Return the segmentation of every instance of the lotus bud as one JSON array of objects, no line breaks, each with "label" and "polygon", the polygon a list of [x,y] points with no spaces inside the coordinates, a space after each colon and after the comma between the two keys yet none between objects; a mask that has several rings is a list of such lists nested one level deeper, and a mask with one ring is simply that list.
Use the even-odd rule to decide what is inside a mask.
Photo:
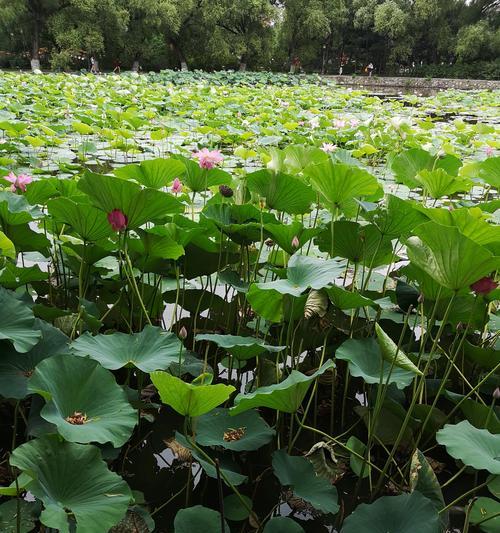
[{"label": "lotus bud", "polygon": [[297,236],[294,236],[291,242],[291,246],[296,249],[299,248],[300,244],[300,242]]},{"label": "lotus bud", "polygon": [[108,213],[107,218],[114,231],[121,231],[126,229],[128,223],[128,219],[126,215],[119,209],[115,209]]},{"label": "lotus bud", "polygon": [[493,398],[496,400],[500,399],[500,387],[496,387],[492,394]]},{"label": "lotus bud", "polygon": [[178,194],[182,191],[182,184],[179,178],[175,178],[172,185],[171,189],[172,193],[177,195]]},{"label": "lotus bud", "polygon": [[182,326],[180,330],[178,335],[181,340],[185,340],[187,338],[188,334],[188,332],[185,326]]},{"label": "lotus bud", "polygon": [[259,200],[259,206],[261,210],[265,208],[266,204],[266,201],[264,197],[260,197]]}]

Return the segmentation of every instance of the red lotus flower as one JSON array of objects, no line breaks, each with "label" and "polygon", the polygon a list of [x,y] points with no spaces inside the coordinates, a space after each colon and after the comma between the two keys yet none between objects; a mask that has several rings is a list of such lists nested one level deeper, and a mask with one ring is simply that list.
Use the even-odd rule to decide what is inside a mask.
[{"label": "red lotus flower", "polygon": [[471,285],[471,289],[478,295],[486,295],[498,287],[498,283],[494,281],[491,277],[484,277]]},{"label": "red lotus flower", "polygon": [[109,213],[108,213],[107,217],[108,221],[111,225],[114,231],[120,231],[124,230],[127,226],[128,222],[128,218],[120,209],[115,209]]}]

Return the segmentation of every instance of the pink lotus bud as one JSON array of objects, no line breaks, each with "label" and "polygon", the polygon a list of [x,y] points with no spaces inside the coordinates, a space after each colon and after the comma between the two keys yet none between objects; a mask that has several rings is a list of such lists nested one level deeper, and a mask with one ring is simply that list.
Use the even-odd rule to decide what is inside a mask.
[{"label": "pink lotus bud", "polygon": [[486,156],[488,157],[492,157],[494,154],[494,150],[491,146],[487,146],[485,150]]},{"label": "pink lotus bud", "polygon": [[182,182],[178,179],[180,178],[175,178],[172,185],[171,190],[172,193],[177,195],[178,194],[182,191],[183,185],[182,187]]},{"label": "pink lotus bud", "polygon": [[498,283],[494,281],[491,277],[484,277],[472,284],[471,287],[472,291],[479,295],[487,295],[498,287]]},{"label": "pink lotus bud", "polygon": [[178,335],[181,340],[185,340],[187,338],[188,334],[188,332],[185,326],[182,326],[180,330],[179,331]]},{"label": "pink lotus bud", "polygon": [[496,387],[492,394],[493,398],[496,400],[500,399],[500,387]]},{"label": "pink lotus bud", "polygon": [[128,222],[128,218],[120,209],[115,209],[109,213],[108,213],[107,217],[108,221],[111,225],[114,231],[120,231],[124,230],[127,226]]},{"label": "pink lotus bud", "polygon": [[291,242],[291,246],[294,248],[299,248],[300,244],[300,242],[297,236],[294,236]]}]

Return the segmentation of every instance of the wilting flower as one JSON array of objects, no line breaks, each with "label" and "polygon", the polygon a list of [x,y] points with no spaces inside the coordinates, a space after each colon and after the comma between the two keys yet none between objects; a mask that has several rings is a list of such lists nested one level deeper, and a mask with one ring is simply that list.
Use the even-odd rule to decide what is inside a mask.
[{"label": "wilting flower", "polygon": [[17,176],[12,172],[3,178],[12,183],[10,188],[12,192],[17,192],[15,191],[19,190],[23,192],[26,192],[27,185],[32,182],[33,178],[30,176],[25,174],[21,174]]},{"label": "wilting flower", "polygon": [[484,277],[471,285],[471,289],[478,295],[486,295],[498,287],[498,283],[494,281],[491,277]]},{"label": "wilting flower", "polygon": [[222,196],[228,198],[232,197],[234,193],[233,189],[230,187],[226,185],[220,185],[219,187],[219,191]]},{"label": "wilting flower", "polygon": [[333,122],[335,128],[339,128],[337,129],[343,128],[346,126],[346,122],[345,120],[337,119]]},{"label": "wilting flower", "polygon": [[120,231],[124,230],[127,226],[128,222],[128,218],[120,209],[115,209],[108,213],[107,218],[114,231]]},{"label": "wilting flower", "polygon": [[211,169],[223,161],[224,158],[219,150],[215,150],[211,151],[204,147],[202,150],[193,153],[193,157],[198,160],[200,168],[207,169]]},{"label": "wilting flower", "polygon": [[180,330],[178,335],[181,340],[183,340],[187,338],[188,334],[187,330],[185,326],[182,326]]},{"label": "wilting flower", "polygon": [[172,193],[174,194],[178,194],[182,191],[183,185],[182,187],[182,182],[178,179],[180,178],[175,178],[172,185],[171,190]]},{"label": "wilting flower", "polygon": [[494,149],[490,146],[487,146],[485,150],[486,156],[488,157],[492,157],[494,153]]},{"label": "wilting flower", "polygon": [[328,143],[324,142],[321,147],[321,151],[322,150],[326,153],[330,153],[335,151],[337,148],[337,146],[332,143]]},{"label": "wilting flower", "polygon": [[291,242],[291,246],[294,248],[298,248],[300,246],[300,242],[297,236],[294,236]]}]

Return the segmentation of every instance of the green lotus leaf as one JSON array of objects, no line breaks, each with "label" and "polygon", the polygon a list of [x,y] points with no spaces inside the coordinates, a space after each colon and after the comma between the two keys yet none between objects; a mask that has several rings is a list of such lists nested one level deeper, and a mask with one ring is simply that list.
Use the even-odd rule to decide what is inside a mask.
[{"label": "green lotus leaf", "polygon": [[306,458],[297,456],[291,456],[287,454],[285,450],[278,450],[273,453],[272,463],[273,471],[278,478],[282,486],[290,486],[295,496],[304,499],[321,512],[336,514],[339,509],[337,491],[335,487],[327,480],[316,475],[313,466]]},{"label": "green lotus leaf", "polygon": [[350,291],[338,286],[333,286],[325,289],[331,302],[337,307],[342,310],[354,309],[362,307],[369,307],[378,308],[378,305],[372,300],[363,296],[359,293]]},{"label": "green lotus leaf", "polygon": [[[217,408],[198,418],[196,424],[196,440],[200,445],[207,446],[220,446],[226,449],[237,451],[248,451],[255,450],[270,442],[275,433],[263,419],[259,415],[257,411],[251,410],[245,412],[238,415],[232,416],[229,409]],[[233,439],[227,437],[232,433],[239,438]]]},{"label": "green lotus leaf", "polygon": [[[0,285],[5,288],[10,289],[17,289],[17,288],[34,282],[47,280],[48,276],[48,272],[43,272],[37,264],[30,266],[17,266],[12,263],[7,263],[4,268],[0,272]],[[0,242],[1,240],[1,231],[0,233]]]},{"label": "green lotus leaf", "polygon": [[446,226],[432,222],[428,222],[417,227],[414,231],[415,236],[411,237],[406,241],[409,260],[446,288],[456,291],[467,287],[500,267],[500,257],[495,256],[485,248],[479,245],[462,234],[457,228]]},{"label": "green lotus leaf", "polygon": [[283,295],[278,290],[266,288],[261,288],[260,284],[253,283],[250,287],[246,296],[252,308],[258,315],[271,322],[281,322],[284,312]]},{"label": "green lotus leaf", "polygon": [[[434,507],[438,512],[446,506],[440,484],[432,468],[424,455],[420,450],[416,450],[412,456],[410,470],[410,487],[412,492],[417,491],[427,498],[433,503]],[[447,526],[449,513],[445,512],[441,514],[441,522],[444,530]]]},{"label": "green lotus leaf", "polygon": [[331,210],[342,209],[347,202],[351,201],[355,198],[367,197],[376,194],[380,187],[375,177],[365,170],[358,167],[340,163],[335,163],[330,159],[317,164],[313,164],[307,167],[304,172],[310,177],[311,184],[316,191],[320,193],[322,199]]},{"label": "green lotus leaf", "polygon": [[271,518],[265,525],[263,533],[304,533],[304,529],[295,521],[288,517],[280,516]]},{"label": "green lotus leaf", "polygon": [[[194,444],[183,435],[177,432],[175,434],[175,440],[180,444],[191,451],[194,460],[198,462],[203,469],[207,476],[213,479],[218,479],[217,469],[213,459],[208,460],[209,456],[206,452],[202,453],[199,448],[194,446]],[[247,476],[241,474],[237,465],[231,458],[223,456],[218,456],[219,464],[222,480],[229,486],[231,484],[235,486],[241,485],[247,481]]]},{"label": "green lotus leaf", "polygon": [[341,533],[359,533],[363,532],[378,533],[422,533],[437,533],[441,531],[438,513],[431,501],[416,490],[410,494],[402,494],[398,496],[383,496],[371,504],[360,504],[344,522]]},{"label": "green lotus leaf", "polygon": [[260,196],[266,198],[266,207],[291,214],[303,214],[311,211],[311,205],[316,199],[316,195],[312,189],[307,184],[300,180],[291,176],[282,173],[264,169],[247,175],[247,185],[250,191],[254,192]]},{"label": "green lotus leaf", "polygon": [[37,364],[44,359],[60,353],[68,353],[68,348],[69,338],[58,329],[39,319],[35,319],[34,324],[34,328],[41,330],[41,337],[36,344],[27,352],[21,355],[10,345],[2,343],[0,362],[0,395],[9,398],[20,399],[24,398],[29,394],[28,387],[29,378],[34,370]]},{"label": "green lotus leaf", "polygon": [[424,213],[420,212],[409,200],[405,200],[393,195],[388,194],[386,198],[386,204],[385,209],[381,208],[365,213],[365,218],[369,219],[380,231],[384,235],[394,238],[399,238],[403,235],[410,233],[416,227],[420,224],[428,220]]},{"label": "green lotus leaf", "polygon": [[[364,460],[359,457],[360,456],[364,457],[366,449],[366,445],[354,435],[351,435],[346,443],[346,447],[351,451],[349,460],[351,470],[359,477],[365,478],[369,476],[371,471],[371,466],[367,464]],[[351,452],[356,452],[356,456],[354,453]]]},{"label": "green lotus leaf", "polygon": [[[223,504],[224,506],[224,515],[228,520],[235,521],[241,521],[245,520],[250,516],[250,512],[247,508],[251,509],[253,504],[252,500],[248,497],[241,494],[239,498],[237,494],[230,494],[224,498]],[[247,507],[244,506],[241,499],[245,501]]]},{"label": "green lotus leaf", "polygon": [[[290,224],[277,224],[271,223],[263,225],[265,229],[271,236],[272,240],[276,242],[279,246],[289,254],[293,255],[297,250],[301,248],[321,231],[317,228],[305,228],[299,221],[294,221]],[[299,240],[299,246],[295,247],[292,242],[295,237]]]},{"label": "green lotus leaf", "polygon": [[[63,441],[58,436],[52,435],[38,438],[24,444],[14,450],[10,459],[10,464],[31,475],[32,480],[26,488],[45,505],[39,520],[47,527],[53,528],[63,533],[70,533],[70,529],[78,533],[94,533],[107,530],[120,521],[125,514],[132,495],[128,485],[114,472],[109,471],[101,456],[99,449],[91,445],[84,445]],[[76,526],[69,525],[76,520]]]},{"label": "green lotus leaf", "polygon": [[192,383],[187,383],[180,379],[166,372],[157,372],[150,373],[152,382],[157,388],[163,403],[167,404],[180,414],[184,416],[195,417],[200,416],[207,413],[227,400],[235,389],[233,386],[221,384],[211,385],[203,385],[206,375],[202,375]]},{"label": "green lotus leaf", "polygon": [[376,267],[385,264],[389,264],[393,256],[393,249],[390,238],[384,235],[372,224],[364,225],[351,221],[342,220],[333,223],[333,249],[332,246],[332,229],[331,224],[317,236],[316,241],[320,250],[329,253],[334,257],[340,257],[345,258],[354,263],[359,263],[369,267]]},{"label": "green lotus leaf", "polygon": [[152,189],[144,189],[139,185],[126,180],[111,176],[95,174],[87,171],[78,183],[79,189],[87,194],[96,206],[108,214],[117,208],[127,216],[127,229],[134,229],[149,221],[162,218],[169,214],[182,212],[185,208],[173,195]]},{"label": "green lotus leaf", "polygon": [[472,504],[470,515],[470,523],[478,526],[480,530],[489,533],[497,533],[500,529],[500,502],[488,497],[480,496]]},{"label": "green lotus leaf", "polygon": [[4,225],[15,226],[27,223],[35,219],[41,218],[44,214],[36,207],[30,205],[25,197],[9,191],[0,191],[0,219]]},{"label": "green lotus leaf", "polygon": [[283,412],[291,413],[295,413],[300,406],[312,382],[319,376],[334,366],[333,360],[329,360],[322,365],[317,371],[310,375],[306,375],[294,369],[285,380],[277,384],[258,388],[251,393],[245,394],[239,393],[234,400],[234,406],[230,410],[231,415],[236,415],[253,408],[258,407],[266,407]]},{"label": "green lotus leaf", "polygon": [[490,157],[486,159],[480,163],[480,176],[484,181],[490,185],[495,188],[500,188],[500,157]]},{"label": "green lotus leaf", "polygon": [[2,256],[15,260],[17,256],[16,250],[14,245],[12,241],[0,230],[0,256]]},{"label": "green lotus leaf", "polygon": [[393,383],[401,390],[405,388],[411,384],[415,376],[414,372],[394,365],[390,373],[391,363],[382,358],[381,350],[374,338],[367,339],[348,339],[336,350],[336,358],[347,361],[350,374],[355,377],[360,377],[367,383],[372,384],[387,383],[391,384]]},{"label": "green lotus leaf", "polygon": [[470,180],[450,175],[443,168],[438,168],[434,170],[422,169],[415,177],[415,179],[432,198],[438,199],[444,196],[451,196],[457,192],[470,190],[473,184]]},{"label": "green lotus leaf", "polygon": [[265,344],[264,340],[254,337],[246,337],[230,335],[204,334],[199,334],[194,338],[198,341],[204,341],[202,340],[213,342],[236,358],[244,360],[256,357],[266,352],[278,352],[284,350],[287,346],[274,346]]},{"label": "green lotus leaf", "polygon": [[169,159],[155,159],[143,161],[139,164],[132,164],[123,166],[114,170],[114,174],[121,178],[134,180],[148,188],[159,189],[168,185],[177,177],[180,177],[185,171],[185,166],[181,160],[171,158]]},{"label": "green lotus leaf", "polygon": [[182,348],[182,344],[175,334],[165,331],[158,327],[147,325],[141,333],[127,334],[118,332],[108,335],[100,334],[92,337],[87,331],[71,344],[71,352],[82,357],[88,356],[97,361],[106,369],[115,370],[127,366],[134,366],[147,373],[157,370],[165,370],[173,363],[178,363]]},{"label": "green lotus leaf", "polygon": [[[220,512],[198,505],[197,506],[180,509],[177,513],[174,520],[174,533],[221,533],[221,517]],[[224,530],[222,533],[230,533],[229,527],[224,520]]]},{"label": "green lotus leaf", "polygon": [[414,178],[418,173],[424,170],[429,170],[442,169],[452,176],[457,176],[458,171],[461,166],[461,161],[453,155],[447,155],[443,157],[432,156],[429,152],[419,148],[413,148],[399,154],[392,160],[391,168],[397,181],[404,184],[410,188],[420,187],[420,183]]},{"label": "green lotus leaf", "polygon": [[422,375],[422,373],[404,353],[383,330],[377,322],[375,328],[376,334],[382,357],[386,361],[390,364],[418,375]]},{"label": "green lotus leaf", "polygon": [[283,294],[289,294],[293,296],[299,296],[306,290],[310,288],[315,289],[320,289],[328,285],[333,284],[334,280],[344,271],[344,267],[340,266],[338,262],[332,259],[328,260],[321,259],[298,254],[294,254],[289,260],[286,273],[287,278],[265,283],[258,283],[257,287],[264,290],[273,290]]},{"label": "green lotus leaf", "polygon": [[[34,529],[37,518],[37,505],[32,502],[28,502],[21,499],[19,502],[15,499],[8,500],[0,505],[0,530],[3,533],[28,533]],[[19,511],[20,517],[20,529],[17,528],[17,515]]]},{"label": "green lotus leaf", "polygon": [[86,443],[95,442],[104,444],[110,442],[116,447],[120,447],[129,439],[137,421],[137,414],[130,404],[124,389],[117,385],[113,374],[103,368],[94,360],[63,354],[44,359],[37,366],[29,382],[29,390],[44,397],[46,403],[40,413],[43,419],[55,425],[60,435],[70,442]]},{"label": "green lotus leaf", "polygon": [[50,200],[47,205],[50,215],[60,222],[70,225],[79,236],[85,241],[94,242],[105,238],[114,233],[108,221],[105,213],[98,209],[90,205],[78,203],[68,198],[61,197]]},{"label": "green lotus leaf", "polygon": [[228,185],[231,183],[232,179],[230,174],[218,168],[213,168],[209,170],[200,168],[198,162],[179,155],[175,155],[175,159],[177,159],[183,163],[185,167],[185,173],[183,176],[183,183],[192,191],[196,193],[204,191],[211,187],[221,185],[223,184]]},{"label": "green lotus leaf", "polygon": [[469,421],[465,420],[455,425],[447,424],[440,430],[436,434],[436,441],[445,447],[450,456],[478,470],[486,470],[492,474],[500,475],[500,434],[494,435],[487,430],[475,428]]},{"label": "green lotus leaf", "polygon": [[35,318],[31,309],[26,305],[15,297],[10,291],[0,288],[0,339],[10,340],[17,351],[21,353],[27,352],[36,345],[41,336],[40,330],[34,329]]}]

